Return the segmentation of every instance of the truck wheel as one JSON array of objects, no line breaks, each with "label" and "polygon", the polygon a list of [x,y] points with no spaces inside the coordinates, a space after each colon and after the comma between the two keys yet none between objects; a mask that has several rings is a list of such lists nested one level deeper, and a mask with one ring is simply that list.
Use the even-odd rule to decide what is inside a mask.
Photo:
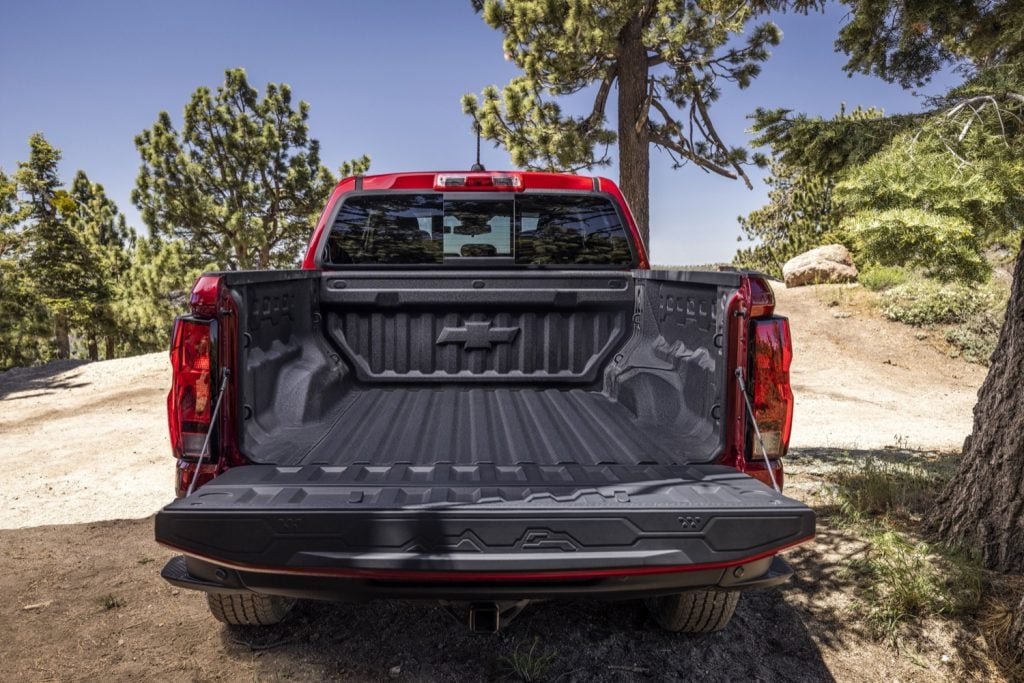
[{"label": "truck wheel", "polygon": [[653,618],[660,627],[670,632],[697,633],[706,633],[720,630],[726,626],[732,618],[740,596],[739,591],[727,592],[710,590],[688,592],[647,599],[645,603]]},{"label": "truck wheel", "polygon": [[207,593],[207,600],[210,611],[217,620],[230,625],[265,626],[276,624],[283,620],[293,605],[295,601],[287,598],[251,593],[230,594],[214,593]]}]

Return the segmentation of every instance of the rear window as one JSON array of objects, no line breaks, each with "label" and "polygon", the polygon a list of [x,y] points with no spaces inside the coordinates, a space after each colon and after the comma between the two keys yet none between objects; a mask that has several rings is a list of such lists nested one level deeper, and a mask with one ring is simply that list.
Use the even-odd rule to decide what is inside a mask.
[{"label": "rear window", "polygon": [[597,195],[535,194],[490,196],[430,193],[380,194],[353,195],[344,200],[330,233],[325,261],[331,265],[365,264],[388,265],[487,265],[601,265],[629,268],[633,263],[629,240],[615,207],[609,199]]}]

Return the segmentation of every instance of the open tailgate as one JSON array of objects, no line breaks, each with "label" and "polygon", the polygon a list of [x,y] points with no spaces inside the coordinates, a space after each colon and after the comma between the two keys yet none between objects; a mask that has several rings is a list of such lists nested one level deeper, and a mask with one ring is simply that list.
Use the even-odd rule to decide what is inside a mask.
[{"label": "open tailgate", "polygon": [[777,493],[752,478],[724,466],[507,466],[438,464],[432,466],[372,465],[284,467],[257,465],[234,468],[157,513],[155,539],[188,555],[234,568],[306,574],[326,574],[494,572],[505,574],[634,569],[668,571],[732,566],[770,555],[814,535],[815,515],[806,505]]}]

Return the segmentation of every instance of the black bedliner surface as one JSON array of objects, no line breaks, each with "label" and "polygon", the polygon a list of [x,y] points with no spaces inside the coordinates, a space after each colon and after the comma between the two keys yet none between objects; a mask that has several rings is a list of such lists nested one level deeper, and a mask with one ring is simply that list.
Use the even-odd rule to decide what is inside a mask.
[{"label": "black bedliner surface", "polygon": [[723,466],[467,466],[440,464],[429,466],[377,465],[281,467],[264,465],[236,467],[162,510],[156,517],[156,539],[183,551],[232,564],[270,567],[360,569],[531,571],[741,562],[809,538],[814,532],[814,513],[805,505],[781,495],[748,476]]},{"label": "black bedliner surface", "polygon": [[335,421],[311,448],[295,450],[292,457],[276,462],[282,465],[345,465],[353,462],[427,464],[431,463],[516,465],[529,463],[541,465],[668,464],[683,462],[684,436],[659,425],[642,423],[625,407],[597,391],[403,386],[355,390],[346,397],[344,408]]}]

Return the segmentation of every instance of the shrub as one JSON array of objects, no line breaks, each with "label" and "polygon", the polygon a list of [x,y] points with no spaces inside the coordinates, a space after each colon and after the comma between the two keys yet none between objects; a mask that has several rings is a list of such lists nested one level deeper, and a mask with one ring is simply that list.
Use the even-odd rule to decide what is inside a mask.
[{"label": "shrub", "polygon": [[985,312],[999,310],[1000,297],[989,289],[957,283],[943,284],[932,280],[924,279],[901,284],[885,292],[883,296],[883,314],[889,319],[915,326],[939,324],[957,324],[966,322],[975,316]]},{"label": "shrub", "polygon": [[861,271],[857,279],[863,286],[872,291],[884,291],[903,284],[910,278],[910,273],[901,267],[893,266],[872,266]]},{"label": "shrub", "polygon": [[850,237],[857,252],[871,262],[892,266],[905,265],[920,268],[931,276],[944,281],[956,280],[981,281],[990,273],[990,267],[980,253],[980,243],[970,224],[960,217],[943,215],[918,209],[903,209],[877,210],[865,209],[843,220],[842,228]]},{"label": "shrub", "polygon": [[1004,312],[997,310],[984,310],[971,315],[969,319],[947,332],[946,340],[955,350],[957,355],[962,355],[967,361],[988,366],[997,344]]}]

